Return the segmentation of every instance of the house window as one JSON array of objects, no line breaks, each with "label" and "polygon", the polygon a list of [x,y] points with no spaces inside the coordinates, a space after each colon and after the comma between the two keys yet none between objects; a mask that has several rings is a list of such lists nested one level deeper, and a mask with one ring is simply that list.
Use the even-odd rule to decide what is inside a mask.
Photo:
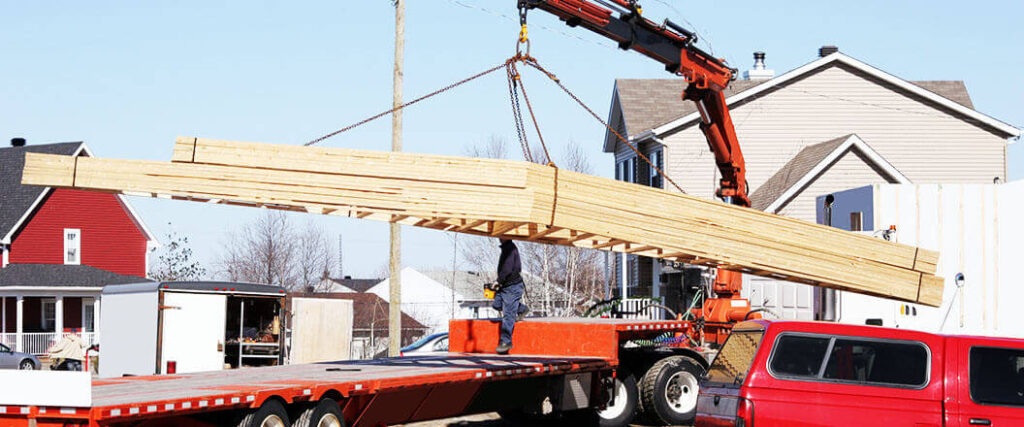
[{"label": "house window", "polygon": [[81,262],[81,229],[64,229],[64,264],[69,265],[79,265]]},{"label": "house window", "polygon": [[56,315],[56,299],[41,299],[41,326],[44,331],[48,331],[56,327],[55,321]]},{"label": "house window", "polygon": [[635,182],[635,158],[631,158],[618,162],[616,169],[616,179],[627,182]]},{"label": "house window", "polygon": [[659,149],[650,153],[648,157],[652,164],[650,167],[649,177],[649,186],[657,188],[663,188],[663,177],[657,170],[663,170],[663,151]]},{"label": "house window", "polygon": [[850,212],[850,226],[849,231],[862,231],[863,227],[862,216],[863,216],[862,212]]},{"label": "house window", "polygon": [[95,306],[94,300],[83,299],[82,314],[82,330],[85,332],[94,332]]}]

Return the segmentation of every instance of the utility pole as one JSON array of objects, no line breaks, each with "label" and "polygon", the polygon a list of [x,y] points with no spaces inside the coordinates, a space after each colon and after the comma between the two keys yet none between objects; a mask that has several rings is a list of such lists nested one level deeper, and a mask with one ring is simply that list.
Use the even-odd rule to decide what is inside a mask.
[{"label": "utility pole", "polygon": [[[397,222],[391,222],[390,227],[390,266],[389,334],[389,357],[396,357],[400,355],[401,343],[401,271],[401,227]],[[393,107],[397,109],[402,103],[402,93],[404,50],[404,17],[405,0],[394,0],[395,12],[395,49],[393,79]],[[392,114],[392,151],[402,151],[402,110],[398,109]]]}]

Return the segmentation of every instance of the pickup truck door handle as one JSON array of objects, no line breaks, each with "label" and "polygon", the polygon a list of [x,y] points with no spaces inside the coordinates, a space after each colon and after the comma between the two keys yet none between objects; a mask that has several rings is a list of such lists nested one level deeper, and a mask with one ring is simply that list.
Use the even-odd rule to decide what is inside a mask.
[{"label": "pickup truck door handle", "polygon": [[969,419],[969,424],[972,425],[990,426],[992,422],[988,419],[974,418]]}]

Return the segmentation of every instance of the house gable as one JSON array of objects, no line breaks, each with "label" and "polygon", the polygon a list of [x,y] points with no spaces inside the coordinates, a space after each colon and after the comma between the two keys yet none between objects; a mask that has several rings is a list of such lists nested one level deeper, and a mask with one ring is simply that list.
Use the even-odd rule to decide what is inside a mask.
[{"label": "house gable", "polygon": [[80,263],[119,274],[145,277],[148,238],[140,229],[119,198],[115,195],[67,189],[55,189],[48,194],[12,239],[9,260],[10,264],[65,264],[64,247],[65,229],[80,229],[81,242]]},{"label": "house gable", "polygon": [[[738,92],[732,95],[726,93],[728,106],[734,108],[749,100],[761,98],[778,89],[783,88],[795,81],[805,78],[809,75],[834,66],[844,66],[874,80],[946,111],[961,119],[1006,138],[1016,137],[1022,134],[1021,130],[975,110],[968,96],[959,94],[951,95],[958,86],[963,86],[962,82],[911,82],[900,78],[841,53],[836,52],[760,84],[745,88],[740,87]],[[694,109],[681,117],[651,130],[651,135],[661,137],[677,132],[696,123],[700,116]],[[942,96],[934,91],[950,91]]]},{"label": "house gable", "polygon": [[910,183],[909,179],[888,162],[856,135],[850,135],[809,146],[799,153],[752,194],[753,207],[765,211],[812,221],[815,219],[815,200],[817,196],[864,185],[887,183]]},{"label": "house gable", "polygon": [[123,196],[25,185],[21,185],[21,172],[24,166],[24,153],[29,152],[83,156],[92,155],[83,142],[73,142],[4,148],[0,150],[0,193],[5,194],[0,204],[0,247],[3,251],[3,266],[13,263],[44,264],[64,264],[64,229],[78,229],[83,234],[81,251],[84,257],[77,262],[122,274],[143,277],[147,272],[147,250],[158,243],[135,211]]}]

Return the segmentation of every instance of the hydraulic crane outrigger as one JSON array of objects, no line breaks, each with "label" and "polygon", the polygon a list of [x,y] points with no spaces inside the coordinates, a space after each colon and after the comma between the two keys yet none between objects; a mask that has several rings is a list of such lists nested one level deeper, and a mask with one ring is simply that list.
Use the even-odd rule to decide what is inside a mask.
[{"label": "hydraulic crane outrigger", "polygon": [[[568,25],[573,27],[580,26],[615,41],[621,49],[631,49],[664,64],[667,71],[686,78],[689,84],[682,95],[682,99],[694,101],[701,116],[700,127],[714,156],[721,178],[716,195],[728,203],[745,207],[750,207],[744,159],[723,92],[736,75],[736,70],[726,65],[723,61],[696,47],[697,34],[667,20],[659,25],[643,17],[640,5],[633,0],[518,0],[521,22],[525,32],[526,12],[531,9],[539,9],[556,15]],[[701,309],[695,311],[698,321],[703,321],[705,340],[721,343],[730,329],[728,325],[751,316],[749,302],[741,299],[742,279],[741,273],[719,269],[713,287],[715,298],[706,299]]]}]

